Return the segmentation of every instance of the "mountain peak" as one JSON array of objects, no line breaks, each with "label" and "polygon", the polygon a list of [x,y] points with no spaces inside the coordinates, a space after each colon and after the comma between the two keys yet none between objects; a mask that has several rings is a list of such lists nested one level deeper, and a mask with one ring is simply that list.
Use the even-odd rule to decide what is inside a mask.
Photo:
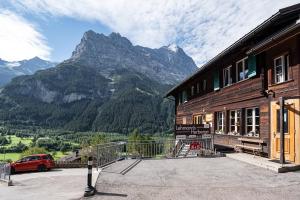
[{"label": "mountain peak", "polygon": [[122,37],[120,33],[113,32],[109,34],[109,37],[112,38],[121,38]]},{"label": "mountain peak", "polygon": [[35,61],[46,61],[37,56],[36,56],[28,60]]},{"label": "mountain peak", "polygon": [[85,39],[96,36],[98,34],[92,30],[89,30],[85,32],[83,36],[83,38],[87,38]]},{"label": "mountain peak", "polygon": [[[186,76],[192,73],[196,68],[194,61],[188,56],[184,52],[180,47],[175,44],[171,44],[157,49],[153,49],[140,46],[133,46],[130,41],[119,33],[113,32],[109,35],[99,34],[89,30],[84,35],[80,43],[78,44],[73,52],[72,57],[65,62],[72,62],[83,63],[87,66],[97,67],[102,74],[108,77],[110,73],[117,69],[124,68],[140,72],[151,78],[168,84],[172,84],[183,79]],[[171,75],[169,74],[170,70],[173,71]]]},{"label": "mountain peak", "polygon": [[174,42],[173,44],[169,44],[167,47],[167,49],[176,53],[180,48],[181,47],[177,46]]}]

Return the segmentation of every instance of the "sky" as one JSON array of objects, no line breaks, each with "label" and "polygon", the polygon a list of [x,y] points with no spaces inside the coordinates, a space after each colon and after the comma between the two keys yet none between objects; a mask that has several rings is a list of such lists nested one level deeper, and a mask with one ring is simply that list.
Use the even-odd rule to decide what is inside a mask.
[{"label": "sky", "polygon": [[4,60],[13,61],[27,59],[37,56],[47,60],[58,62],[68,59],[79,42],[84,32],[91,30],[108,35],[112,32],[117,32],[126,37],[134,44],[152,48],[157,48],[171,44],[176,44],[184,49],[187,54],[193,58],[198,67],[200,67],[227,47],[275,13],[281,8],[295,4],[300,2],[296,0],[182,0],[66,0],[0,0],[0,58]]}]

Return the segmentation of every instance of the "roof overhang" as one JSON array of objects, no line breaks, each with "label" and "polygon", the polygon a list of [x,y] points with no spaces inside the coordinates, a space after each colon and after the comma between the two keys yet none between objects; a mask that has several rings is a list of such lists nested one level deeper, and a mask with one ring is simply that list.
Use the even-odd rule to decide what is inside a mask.
[{"label": "roof overhang", "polygon": [[[233,51],[235,49],[241,46],[246,41],[252,38],[258,33],[268,27],[281,17],[286,14],[300,10],[300,4],[296,4],[292,6],[291,6],[281,9],[276,13],[262,23],[245,35],[231,45],[209,61],[198,69],[197,71],[190,76],[185,79],[180,83],[168,91],[165,95],[165,97],[172,96],[174,96],[174,94],[179,88],[199,74],[204,70],[211,66],[217,61],[221,58]],[[250,50],[246,53],[251,54]]]}]

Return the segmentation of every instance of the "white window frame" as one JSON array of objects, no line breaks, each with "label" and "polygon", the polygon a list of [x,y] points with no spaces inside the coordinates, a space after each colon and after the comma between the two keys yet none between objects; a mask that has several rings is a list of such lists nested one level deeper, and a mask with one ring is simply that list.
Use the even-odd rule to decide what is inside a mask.
[{"label": "white window frame", "polygon": [[[289,55],[282,55],[280,56],[275,58],[273,62],[274,62],[274,82],[277,83],[281,83],[287,81],[288,81],[289,77],[288,75],[289,71],[288,72],[289,68]],[[281,69],[282,71],[281,80],[278,80],[277,77],[277,73],[278,75],[277,70],[276,61],[280,59],[281,61]],[[287,71],[287,75],[286,73]],[[287,80],[286,78],[287,76]]]},{"label": "white window frame", "polygon": [[[238,127],[237,123],[239,120],[239,123],[242,121],[241,120],[241,110],[239,109],[235,110],[230,110],[229,117],[229,133],[233,135],[240,135],[240,132],[238,132]],[[232,122],[232,117],[231,113],[234,112],[234,122],[235,124],[233,125]],[[232,132],[231,128],[233,127],[231,126],[235,126],[234,127],[235,130]],[[239,125],[240,129],[241,132],[241,125],[240,123]],[[240,114],[240,116],[238,116],[238,111]]]},{"label": "white window frame", "polygon": [[204,115],[194,115],[193,118],[193,123],[196,124],[203,124],[204,122]]},{"label": "white window frame", "polygon": [[[245,61],[249,58],[247,57],[244,58],[236,62],[236,82],[239,82],[245,80],[249,78],[249,77],[250,76],[246,77],[245,68],[245,64],[246,62]],[[239,78],[240,76],[238,66],[239,63],[242,63],[243,73],[243,77],[240,81]],[[248,72],[247,72],[249,76],[249,65],[248,67]]]},{"label": "white window frame", "polygon": [[[246,129],[245,132],[247,136],[255,137],[259,137],[259,133],[256,133],[255,130],[257,126],[258,126],[260,130],[260,121],[259,124],[256,124],[256,118],[257,116],[255,114],[255,110],[258,109],[259,113],[259,122],[260,120],[260,111],[259,107],[254,107],[252,108],[246,108],[245,117],[245,123],[246,121],[245,126],[246,124],[245,129]],[[252,125],[248,125],[248,121],[246,120],[250,117],[247,116],[248,112],[248,110],[252,110]],[[252,129],[249,133],[248,130],[248,126],[252,126]]]},{"label": "white window frame", "polygon": [[[217,126],[216,133],[219,134],[224,134],[225,125],[224,121],[225,120],[224,116],[225,118],[225,113],[221,111],[222,112],[217,112]],[[221,117],[221,125],[220,122],[220,116],[222,116]],[[222,115],[219,116],[220,113]],[[221,127],[221,129],[218,128]]]},{"label": "white window frame", "polygon": [[[232,65],[229,66],[223,69],[223,86],[226,87],[232,85],[232,78],[231,74],[232,70]],[[225,75],[227,72],[228,83],[226,86],[225,83],[226,81],[225,80],[226,76]]]}]

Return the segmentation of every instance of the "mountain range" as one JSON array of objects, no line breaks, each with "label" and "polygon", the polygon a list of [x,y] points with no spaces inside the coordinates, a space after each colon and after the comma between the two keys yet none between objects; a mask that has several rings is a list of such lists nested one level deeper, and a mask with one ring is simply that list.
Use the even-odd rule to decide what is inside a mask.
[{"label": "mountain range", "polygon": [[18,76],[0,90],[0,120],[6,123],[22,126],[39,126],[51,128],[60,128],[77,131],[85,131],[89,130],[111,132],[127,133],[138,127],[141,132],[153,133],[165,131],[173,128],[174,116],[172,101],[163,99],[164,93],[179,81],[194,72],[197,68],[193,60],[179,47],[175,45],[164,46],[157,49],[152,49],[140,46],[135,46],[126,38],[117,33],[112,33],[108,36],[91,31],[87,31],[73,52],[71,57],[51,68],[38,71],[32,75]]},{"label": "mountain range", "polygon": [[38,57],[34,57],[34,58],[26,60],[17,61],[11,62],[3,60],[0,57],[0,87],[10,82],[12,78],[22,75],[29,75],[33,74],[37,71],[39,70],[43,70],[52,67],[54,67],[57,63],[52,62],[44,60]]}]

